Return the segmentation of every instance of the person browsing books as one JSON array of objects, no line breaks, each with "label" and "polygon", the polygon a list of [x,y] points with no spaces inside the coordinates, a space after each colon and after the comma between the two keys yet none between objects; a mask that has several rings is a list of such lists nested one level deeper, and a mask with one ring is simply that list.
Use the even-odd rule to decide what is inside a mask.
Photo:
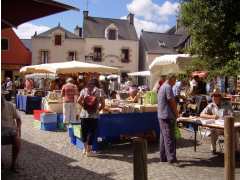
[{"label": "person browsing books", "polygon": [[[214,89],[213,93],[211,95],[212,99],[212,103],[209,103],[203,110],[200,115],[201,118],[210,119],[215,119],[213,120],[222,119],[226,115],[231,115],[233,111],[231,105],[226,101],[224,101],[224,100],[221,93],[219,89]],[[211,149],[213,154],[216,154],[216,142],[219,135],[223,135],[223,130],[215,129],[211,129]],[[236,135],[237,135],[236,140],[237,140],[236,147],[237,151],[240,152],[240,146],[238,142],[239,136],[239,132],[237,132]]]}]

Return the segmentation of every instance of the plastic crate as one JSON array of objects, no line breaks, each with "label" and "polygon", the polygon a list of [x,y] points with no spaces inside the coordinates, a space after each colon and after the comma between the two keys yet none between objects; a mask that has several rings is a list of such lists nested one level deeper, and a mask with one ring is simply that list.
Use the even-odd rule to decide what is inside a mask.
[{"label": "plastic crate", "polygon": [[59,123],[63,123],[63,114],[62,113],[58,113],[57,116],[57,122]]},{"label": "plastic crate", "polygon": [[58,129],[63,130],[65,129],[65,127],[64,123],[59,123],[58,121],[57,125]]},{"label": "plastic crate", "polygon": [[40,117],[41,113],[48,112],[50,111],[44,110],[33,110],[33,115],[35,120],[39,120],[40,122]]},{"label": "plastic crate", "polygon": [[41,122],[46,124],[47,123],[56,123],[57,125],[57,114],[55,113],[41,113],[40,118]]},{"label": "plastic crate", "polygon": [[41,130],[50,131],[56,131],[57,129],[57,123],[41,123]]}]

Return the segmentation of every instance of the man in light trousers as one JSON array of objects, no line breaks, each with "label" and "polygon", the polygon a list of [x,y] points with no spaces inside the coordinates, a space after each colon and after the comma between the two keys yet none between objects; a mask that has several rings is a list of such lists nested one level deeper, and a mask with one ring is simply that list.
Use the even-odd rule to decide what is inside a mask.
[{"label": "man in light trousers", "polygon": [[75,96],[79,95],[78,94],[78,90],[77,87],[74,83],[74,80],[72,78],[68,78],[65,85],[64,84],[61,91],[61,95],[63,98],[63,120],[64,124],[69,124],[67,123],[74,122],[76,119],[76,107]]}]

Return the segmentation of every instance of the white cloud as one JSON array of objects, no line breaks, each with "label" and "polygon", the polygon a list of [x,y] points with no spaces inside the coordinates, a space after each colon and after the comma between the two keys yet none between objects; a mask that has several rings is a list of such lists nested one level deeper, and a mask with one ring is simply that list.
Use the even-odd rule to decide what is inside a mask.
[{"label": "white cloud", "polygon": [[164,32],[166,31],[171,27],[167,24],[158,24],[154,22],[150,21],[143,20],[135,18],[134,20],[134,24],[138,35],[139,37],[142,29],[145,31],[156,32]]},{"label": "white cloud", "polygon": [[38,35],[40,33],[41,33],[50,29],[49,27],[45,26],[41,26],[35,25],[31,23],[25,23],[17,27],[17,29],[14,28],[14,30],[20,39],[30,39],[32,35],[33,36],[36,31]]},{"label": "white cloud", "polygon": [[135,16],[134,22],[137,33],[140,35],[141,30],[157,32],[164,32],[170,28],[169,22],[168,22],[170,17],[176,16],[179,8],[179,3],[175,2],[166,1],[162,4],[160,5],[155,3],[154,4],[152,0],[132,0],[132,2],[126,5],[129,12],[133,13]]},{"label": "white cloud", "polygon": [[134,0],[129,4],[127,4],[127,7],[128,11],[136,15],[136,16],[144,18],[146,20],[153,20],[158,22],[167,21],[169,16],[176,15],[177,12],[179,7],[179,3],[175,2],[174,3],[167,1],[166,1],[161,5],[156,4],[151,1],[153,0]]},{"label": "white cloud", "polygon": [[[155,22],[151,21],[143,20],[135,17],[134,20],[134,24],[136,31],[139,37],[141,33],[141,30],[153,32],[164,32],[171,28],[170,27],[168,24],[159,24]],[[126,19],[127,17],[125,16],[123,17],[120,18],[122,19]]]}]

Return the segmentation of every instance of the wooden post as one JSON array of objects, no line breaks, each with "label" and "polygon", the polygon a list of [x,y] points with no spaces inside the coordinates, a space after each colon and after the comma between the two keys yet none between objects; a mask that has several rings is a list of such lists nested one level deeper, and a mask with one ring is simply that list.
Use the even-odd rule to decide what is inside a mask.
[{"label": "wooden post", "polygon": [[224,122],[224,179],[227,180],[234,180],[235,178],[235,157],[235,140],[234,118],[229,116],[226,116]]},{"label": "wooden post", "polygon": [[136,137],[138,138],[136,138],[133,139],[134,157],[133,162],[134,176],[134,180],[147,180],[147,143],[145,139]]}]

